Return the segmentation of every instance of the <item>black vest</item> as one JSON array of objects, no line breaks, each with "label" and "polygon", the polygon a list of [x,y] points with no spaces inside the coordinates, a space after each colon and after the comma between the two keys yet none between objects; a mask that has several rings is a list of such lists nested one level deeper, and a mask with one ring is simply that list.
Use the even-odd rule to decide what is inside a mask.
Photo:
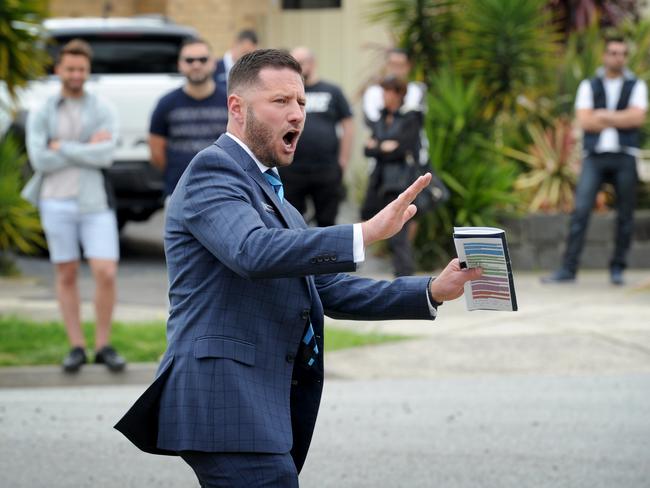
[{"label": "black vest", "polygon": [[[590,81],[593,97],[593,101],[594,109],[603,109],[607,108],[606,99],[606,94],[602,78],[598,77],[593,77]],[[623,148],[636,148],[640,147],[640,131],[636,128],[618,129],[619,145]],[[636,82],[636,78],[626,78],[624,80],[616,110],[623,110],[627,108],[632,90]],[[589,132],[585,131],[583,139],[583,147],[586,152],[590,153],[594,153],[601,132]]]}]

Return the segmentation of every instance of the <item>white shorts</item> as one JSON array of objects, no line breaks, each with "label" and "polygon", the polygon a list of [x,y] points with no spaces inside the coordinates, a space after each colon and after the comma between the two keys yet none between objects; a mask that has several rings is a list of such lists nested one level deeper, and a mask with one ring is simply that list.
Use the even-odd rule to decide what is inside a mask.
[{"label": "white shorts", "polygon": [[79,211],[78,204],[75,199],[45,199],[40,202],[39,207],[42,225],[45,233],[50,255],[50,261],[54,263],[62,263],[80,260],[80,243],[83,250],[83,254],[86,259],[103,259],[119,261],[119,240],[116,216],[113,210],[83,213]]}]

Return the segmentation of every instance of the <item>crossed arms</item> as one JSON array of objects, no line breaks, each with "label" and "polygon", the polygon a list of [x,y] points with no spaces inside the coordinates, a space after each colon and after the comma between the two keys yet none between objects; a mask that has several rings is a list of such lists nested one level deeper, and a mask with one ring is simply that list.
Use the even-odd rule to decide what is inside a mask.
[{"label": "crossed arms", "polygon": [[636,107],[629,107],[623,110],[591,109],[580,109],[576,110],[576,117],[581,128],[586,131],[591,132],[600,132],[605,129],[611,127],[619,129],[627,129],[640,127],[645,123],[646,110]]}]

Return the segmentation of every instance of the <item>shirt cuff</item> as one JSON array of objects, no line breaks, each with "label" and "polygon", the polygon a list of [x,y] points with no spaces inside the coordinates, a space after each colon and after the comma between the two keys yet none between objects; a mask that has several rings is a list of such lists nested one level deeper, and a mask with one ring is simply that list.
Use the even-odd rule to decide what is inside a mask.
[{"label": "shirt cuff", "polygon": [[361,224],[358,223],[353,225],[353,259],[355,263],[362,263],[365,259],[365,251],[363,241],[363,236]]},{"label": "shirt cuff", "polygon": [[437,316],[437,307],[441,305],[442,303],[437,302],[432,299],[430,290],[431,286],[431,282],[435,279],[435,277],[431,277],[427,284],[427,286],[425,291],[428,305],[431,316],[434,320]]}]

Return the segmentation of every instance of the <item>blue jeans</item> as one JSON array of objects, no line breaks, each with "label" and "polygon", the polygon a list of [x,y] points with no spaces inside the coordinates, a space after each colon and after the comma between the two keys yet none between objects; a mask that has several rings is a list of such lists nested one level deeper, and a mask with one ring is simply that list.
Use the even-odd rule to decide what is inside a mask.
[{"label": "blue jeans", "polygon": [[614,253],[610,261],[610,269],[624,269],[626,265],[626,256],[630,246],[633,230],[633,219],[636,200],[636,188],[637,182],[636,161],[634,156],[622,153],[589,154],[584,160],[575,196],[575,208],[570,220],[568,240],[563,263],[563,268],[570,272],[576,273],[578,266],[592,209],[598,192],[604,182],[612,183],[615,187],[617,216]]}]

